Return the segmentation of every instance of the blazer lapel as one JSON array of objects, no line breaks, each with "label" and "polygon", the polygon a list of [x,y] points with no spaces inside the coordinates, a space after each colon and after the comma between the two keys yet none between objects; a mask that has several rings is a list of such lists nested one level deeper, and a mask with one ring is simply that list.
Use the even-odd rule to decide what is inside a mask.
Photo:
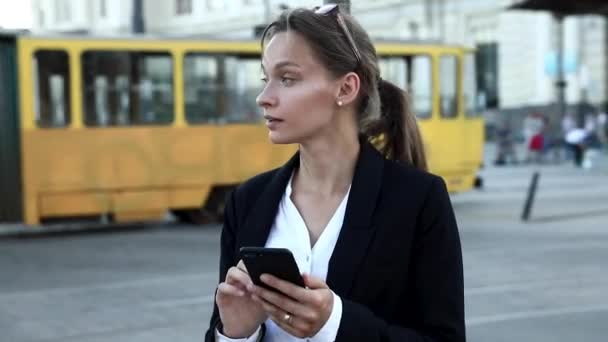
[{"label": "blazer lapel", "polygon": [[248,215],[242,228],[239,229],[236,246],[237,250],[241,247],[247,246],[256,247],[263,247],[265,244],[275,219],[280,202],[285,192],[285,189],[294,169],[299,165],[299,152],[297,152],[287,163],[278,170],[249,211]]},{"label": "blazer lapel", "polygon": [[[368,246],[374,233],[374,229],[372,220],[381,186],[384,161],[382,156],[366,139],[362,139],[361,148],[352,183],[342,228],[329,263],[326,282],[333,291],[339,295],[346,295],[350,292],[354,278],[358,268],[366,254]],[[294,169],[299,166],[299,153],[296,153],[285,165],[278,170],[250,210],[243,226],[238,230],[236,247],[238,252],[239,247],[248,246],[263,247],[265,244],[275,219],[279,204],[285,191],[286,186]]]},{"label": "blazer lapel", "polygon": [[383,157],[365,138],[361,144],[361,148],[352,183],[342,228],[331,258],[329,264],[326,284],[338,295],[347,295],[351,290],[355,274],[365,256],[374,231],[372,224],[372,220],[381,186],[384,161]]}]

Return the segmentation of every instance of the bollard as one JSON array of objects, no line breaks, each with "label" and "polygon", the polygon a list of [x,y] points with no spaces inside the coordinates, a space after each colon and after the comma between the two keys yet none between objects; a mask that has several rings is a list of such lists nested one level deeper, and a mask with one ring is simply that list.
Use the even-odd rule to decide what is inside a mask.
[{"label": "bollard", "polygon": [[538,181],[540,174],[538,171],[535,171],[532,177],[532,179],[528,189],[527,197],[521,217],[522,221],[527,221],[529,218],[534,200],[537,187]]}]

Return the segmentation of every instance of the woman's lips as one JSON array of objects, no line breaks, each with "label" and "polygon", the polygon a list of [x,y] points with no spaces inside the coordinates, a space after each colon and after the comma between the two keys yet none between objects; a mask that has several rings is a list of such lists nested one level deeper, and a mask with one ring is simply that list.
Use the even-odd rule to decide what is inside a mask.
[{"label": "woman's lips", "polygon": [[264,115],[265,120],[266,118],[266,123],[267,127],[271,130],[273,130],[284,120],[276,118],[269,115]]}]

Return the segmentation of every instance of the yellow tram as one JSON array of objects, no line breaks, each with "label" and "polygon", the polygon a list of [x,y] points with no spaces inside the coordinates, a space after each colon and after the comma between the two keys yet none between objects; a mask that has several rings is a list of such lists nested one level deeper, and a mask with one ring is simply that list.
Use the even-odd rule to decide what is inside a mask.
[{"label": "yellow tram", "polygon": [[[2,183],[0,221],[21,221],[33,225],[54,218],[108,214],[118,221],[160,218],[170,209],[181,219],[197,221],[202,215],[221,214],[225,194],[237,184],[256,174],[281,165],[295,150],[296,146],[275,146],[270,143],[255,98],[263,85],[260,79],[260,46],[258,41],[174,40],[147,38],[46,37],[0,33],[0,88],[6,100],[0,102],[3,126],[0,130],[0,157],[4,156],[0,179]],[[376,41],[382,76],[408,90],[423,133],[431,171],[442,176],[452,192],[470,190],[482,161],[483,123],[476,102],[473,51],[462,47],[429,44]]]}]

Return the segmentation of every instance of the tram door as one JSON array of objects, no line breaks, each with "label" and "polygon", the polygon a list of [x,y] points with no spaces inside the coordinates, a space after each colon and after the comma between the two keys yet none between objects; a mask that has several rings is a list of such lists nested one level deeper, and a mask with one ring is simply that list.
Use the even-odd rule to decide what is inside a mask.
[{"label": "tram door", "polygon": [[17,101],[17,68],[15,46],[16,40],[15,36],[0,36],[0,190],[0,222],[17,222],[22,220],[22,205],[19,128],[19,115]]},{"label": "tram door", "polygon": [[438,97],[437,106],[433,119],[434,123],[433,131],[434,141],[434,157],[436,169],[435,172],[442,174],[446,179],[449,188],[454,189],[462,186],[462,180],[460,177],[464,172],[465,167],[462,163],[465,152],[465,139],[466,133],[461,106],[460,95],[459,60],[457,55],[453,54],[443,54],[438,57],[436,65],[436,96]]},{"label": "tram door", "polygon": [[475,62],[475,55],[471,52],[464,55],[463,68],[463,90],[465,117],[465,147],[464,162],[466,167],[470,169],[474,176],[481,165],[483,161],[484,131],[484,124],[482,115],[484,108],[483,99],[477,94],[477,88]]}]

